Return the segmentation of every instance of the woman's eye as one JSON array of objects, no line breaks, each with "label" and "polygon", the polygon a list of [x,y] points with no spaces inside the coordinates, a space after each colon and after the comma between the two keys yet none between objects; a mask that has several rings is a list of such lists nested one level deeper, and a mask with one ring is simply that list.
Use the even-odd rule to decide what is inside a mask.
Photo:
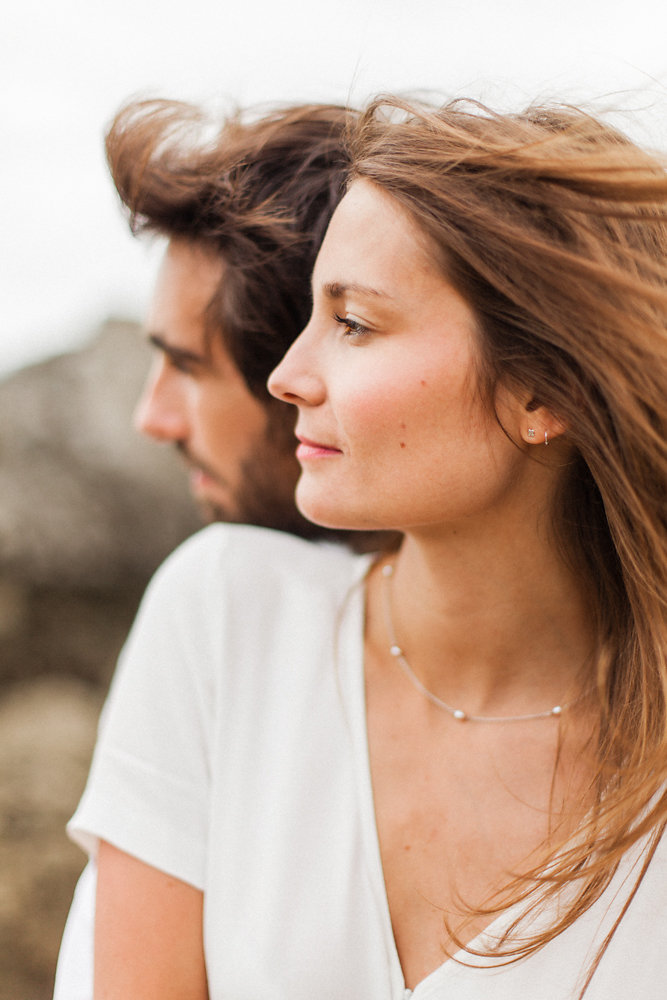
[{"label": "woman's eye", "polygon": [[358,321],[350,317],[347,317],[334,313],[334,321],[344,327],[344,335],[350,337],[359,337],[364,335],[370,333],[370,330]]}]

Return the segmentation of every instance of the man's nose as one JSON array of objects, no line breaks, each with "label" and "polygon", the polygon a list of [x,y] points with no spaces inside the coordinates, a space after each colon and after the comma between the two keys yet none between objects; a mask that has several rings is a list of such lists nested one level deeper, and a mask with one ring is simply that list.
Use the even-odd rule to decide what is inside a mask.
[{"label": "man's nose", "polygon": [[158,441],[167,442],[175,442],[187,439],[188,432],[187,415],[182,389],[179,385],[178,373],[168,370],[163,360],[150,372],[136,406],[134,414],[134,426],[142,433]]}]

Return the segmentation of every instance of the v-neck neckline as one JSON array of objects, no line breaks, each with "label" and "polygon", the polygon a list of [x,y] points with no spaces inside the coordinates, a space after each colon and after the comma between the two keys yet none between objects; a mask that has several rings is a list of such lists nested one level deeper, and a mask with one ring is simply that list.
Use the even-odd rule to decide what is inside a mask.
[{"label": "v-neck neckline", "polygon": [[360,564],[361,571],[353,579],[342,621],[341,638],[337,668],[348,672],[344,689],[349,691],[348,708],[358,802],[360,811],[365,866],[378,912],[390,967],[390,976],[396,996],[426,1000],[432,986],[445,982],[449,971],[459,970],[462,963],[484,965],[484,960],[471,954],[469,948],[480,948],[504,931],[520,911],[518,906],[511,907],[502,913],[468,943],[467,947],[459,950],[428,974],[413,988],[407,987],[394,936],[382,862],[371,774],[366,705],[365,676],[365,645],[364,641],[366,610],[367,574],[374,562],[366,556]]}]

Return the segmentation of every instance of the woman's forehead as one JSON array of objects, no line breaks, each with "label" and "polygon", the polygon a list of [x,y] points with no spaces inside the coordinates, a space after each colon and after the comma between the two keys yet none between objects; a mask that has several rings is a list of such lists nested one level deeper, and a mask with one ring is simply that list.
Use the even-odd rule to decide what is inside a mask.
[{"label": "woman's forehead", "polygon": [[390,300],[408,277],[412,282],[417,275],[442,280],[442,273],[437,264],[437,254],[430,251],[429,241],[403,206],[392,196],[365,178],[353,182],[333,216],[315,265],[313,288],[355,287]]}]

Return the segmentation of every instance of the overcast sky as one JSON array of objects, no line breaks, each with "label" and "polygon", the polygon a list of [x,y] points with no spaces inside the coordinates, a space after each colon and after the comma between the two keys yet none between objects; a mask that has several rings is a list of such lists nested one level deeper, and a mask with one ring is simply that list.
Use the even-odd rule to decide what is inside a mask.
[{"label": "overcast sky", "polygon": [[646,144],[667,148],[667,3],[663,0],[456,0],[338,0],[337,4],[310,0],[184,0],[57,0],[23,0],[4,11],[0,47],[0,202],[2,225],[0,268],[0,372],[75,345],[109,314],[142,318],[158,255],[128,235],[103,163],[102,138],[105,124],[125,98],[135,93],[209,102],[226,99],[243,104],[285,100],[362,101],[376,92],[432,89],[445,96],[473,96],[499,107],[516,107],[538,98],[584,101],[625,110],[620,124]]}]

